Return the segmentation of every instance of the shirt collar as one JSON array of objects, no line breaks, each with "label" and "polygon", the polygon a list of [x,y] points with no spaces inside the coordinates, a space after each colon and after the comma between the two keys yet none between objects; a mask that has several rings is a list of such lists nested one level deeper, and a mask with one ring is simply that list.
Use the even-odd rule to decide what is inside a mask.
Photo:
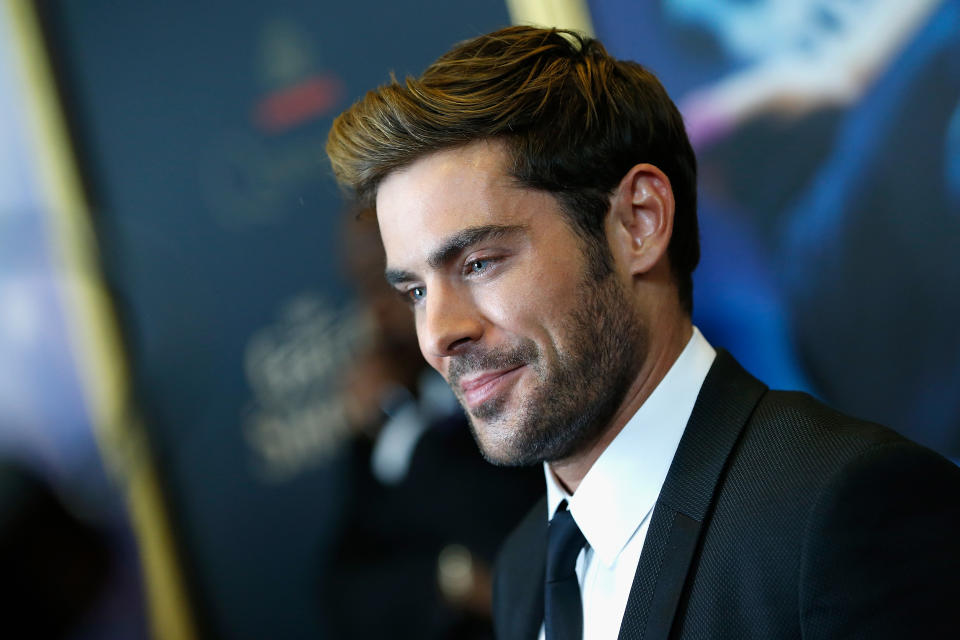
[{"label": "shirt collar", "polygon": [[601,562],[610,568],[652,508],[658,496],[701,387],[716,353],[695,326],[691,338],[666,375],[639,409],[591,467],[572,497],[557,483],[548,465],[544,463],[547,489],[548,517],[552,517],[561,501],[566,499],[573,517]]}]

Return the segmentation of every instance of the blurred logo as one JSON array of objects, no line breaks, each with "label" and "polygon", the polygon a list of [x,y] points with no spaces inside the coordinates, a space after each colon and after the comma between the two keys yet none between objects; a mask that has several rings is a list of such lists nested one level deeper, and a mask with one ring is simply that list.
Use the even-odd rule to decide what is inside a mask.
[{"label": "blurred logo", "polygon": [[279,222],[305,205],[304,193],[316,188],[319,178],[330,171],[324,150],[326,134],[311,126],[339,107],[345,95],[343,83],[337,74],[323,70],[317,48],[308,33],[293,20],[278,18],[266,23],[261,32],[255,51],[254,82],[260,93],[250,109],[250,129],[214,132],[210,143],[203,146],[200,158],[200,177],[204,199],[214,217],[224,229],[239,231]]},{"label": "blurred logo", "polygon": [[280,222],[294,211],[306,205],[303,194],[314,189],[320,177],[330,170],[324,151],[324,138],[317,135],[278,141],[266,140],[243,134],[225,135],[209,149],[202,163],[201,176],[204,198],[210,211],[222,228],[234,231],[242,231]]},{"label": "blurred logo", "polygon": [[256,332],[249,340],[245,355],[246,377],[253,393],[253,400],[243,421],[245,436],[266,478],[271,481],[283,481],[324,462],[337,452],[350,433],[342,396],[338,392],[339,377],[355,358],[358,347],[370,332],[369,321],[353,309],[335,310],[316,295],[306,294],[292,300],[281,309],[278,321]]},{"label": "blurred logo", "polygon": [[260,130],[270,133],[282,132],[329,113],[339,102],[344,94],[343,82],[335,74],[319,70],[318,58],[309,35],[292,20],[276,19],[265,26],[261,36],[259,51],[259,76],[269,92],[256,104],[253,114],[253,121]]}]

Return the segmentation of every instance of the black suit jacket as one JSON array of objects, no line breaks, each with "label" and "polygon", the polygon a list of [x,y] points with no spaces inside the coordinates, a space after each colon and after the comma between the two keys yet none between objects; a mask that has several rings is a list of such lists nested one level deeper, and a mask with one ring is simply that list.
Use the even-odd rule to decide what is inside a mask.
[{"label": "black suit jacket", "polygon": [[[701,638],[959,638],[960,626],[960,468],[883,427],[847,418],[801,393],[771,391],[743,370],[728,353],[720,351],[703,385],[654,510],[620,630],[620,639]],[[494,586],[495,629],[500,640],[535,639],[543,618],[543,582],[547,518],[545,498],[538,503],[506,541],[498,560]]]}]

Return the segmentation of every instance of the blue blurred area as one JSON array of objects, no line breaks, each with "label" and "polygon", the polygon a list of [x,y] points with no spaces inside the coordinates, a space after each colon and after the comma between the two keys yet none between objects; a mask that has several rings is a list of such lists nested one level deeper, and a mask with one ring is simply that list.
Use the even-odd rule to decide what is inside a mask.
[{"label": "blue blurred area", "polygon": [[782,282],[790,300],[796,339],[824,393],[855,413],[886,423],[953,458],[960,456],[960,337],[955,330],[960,311],[960,264],[955,255],[956,238],[960,238],[960,217],[951,177],[956,150],[951,148],[950,128],[960,102],[960,2],[947,2],[923,25],[859,101],[843,115],[832,151],[811,181],[809,189],[786,212],[780,237]]},{"label": "blue blurred area", "polygon": [[786,1],[737,2],[596,0],[590,3],[598,36],[616,56],[634,59],[656,71],[682,109],[700,161],[702,265],[695,275],[695,320],[710,340],[728,347],[749,369],[773,386],[805,389],[852,414],[887,424],[954,459],[960,458],[960,339],[954,327],[960,314],[960,265],[953,246],[960,235],[957,182],[960,93],[960,5],[955,1],[921,3]]},{"label": "blue blurred area", "polygon": [[695,278],[694,297],[694,321],[710,341],[729,350],[749,369],[773,387],[816,392],[800,366],[790,332],[786,306],[772,268],[773,260],[762,244],[755,231],[734,215],[721,209],[701,196],[700,203],[701,261]]},{"label": "blue blurred area", "polygon": [[4,635],[15,632],[27,637],[110,638],[146,638],[146,631],[137,553],[119,489],[107,477],[87,413],[71,342],[64,296],[84,275],[67,271],[52,249],[49,212],[42,194],[37,166],[31,147],[24,95],[7,14],[0,10],[0,469],[0,551],[3,563]]},{"label": "blue blurred area", "polygon": [[509,20],[501,0],[458,5],[434,1],[417,7],[379,1],[325,3],[285,0],[278,2],[77,2],[43,1],[44,24],[58,67],[91,200],[105,274],[118,311],[131,364],[136,403],[142,411],[160,471],[201,632],[214,638],[329,637],[329,613],[318,592],[349,509],[352,428],[341,393],[371,327],[342,271],[343,238],[335,231],[345,214],[323,147],[333,117],[369,88],[388,81],[390,71],[415,74],[456,41],[502,26]]},{"label": "blue blurred area", "polygon": [[944,162],[947,174],[947,181],[952,199],[951,206],[954,211],[960,211],[960,104],[958,104],[953,114],[947,137]]}]

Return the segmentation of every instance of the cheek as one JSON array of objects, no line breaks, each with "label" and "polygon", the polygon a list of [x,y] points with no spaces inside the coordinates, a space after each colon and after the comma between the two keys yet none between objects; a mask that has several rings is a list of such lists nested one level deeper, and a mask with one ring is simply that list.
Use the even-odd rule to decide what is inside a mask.
[{"label": "cheek", "polygon": [[531,286],[543,299],[558,300],[571,297],[576,289],[580,288],[586,270],[585,259],[580,249],[573,240],[565,236],[553,240],[551,250],[539,252],[537,263],[528,270]]},{"label": "cheek", "polygon": [[551,339],[546,335],[557,319],[566,315],[571,306],[575,302],[573,290],[564,280],[551,277],[549,273],[536,272],[501,283],[495,290],[483,292],[479,305],[486,310],[487,320],[494,326],[508,333],[534,339],[540,342]]},{"label": "cheek", "polygon": [[548,318],[557,314],[565,314],[577,300],[578,292],[582,285],[582,274],[567,262],[557,259],[543,263],[539,268],[531,271],[524,284],[524,290],[519,295],[530,312]]}]

